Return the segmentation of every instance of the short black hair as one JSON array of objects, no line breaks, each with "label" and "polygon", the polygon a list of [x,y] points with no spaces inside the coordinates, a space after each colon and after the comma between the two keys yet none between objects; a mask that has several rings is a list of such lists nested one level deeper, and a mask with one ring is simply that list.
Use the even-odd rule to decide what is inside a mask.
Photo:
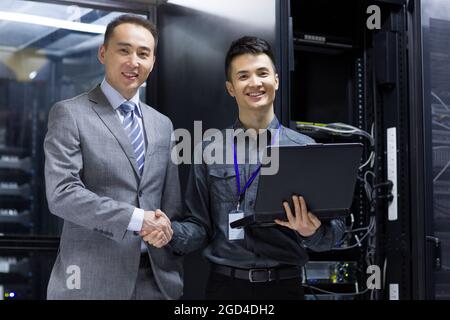
[{"label": "short black hair", "polygon": [[112,35],[115,28],[122,24],[128,23],[137,25],[143,27],[149,31],[152,35],[155,42],[154,55],[155,53],[158,41],[158,32],[156,27],[153,23],[146,19],[140,16],[136,15],[129,14],[125,14],[117,17],[112,20],[107,26],[104,36],[104,45],[107,46],[108,42]]},{"label": "short black hair", "polygon": [[275,60],[274,55],[271,48],[270,44],[265,40],[257,37],[251,36],[244,36],[232,42],[228,51],[226,55],[225,62],[225,72],[227,80],[230,81],[231,79],[231,64],[234,58],[241,55],[246,54],[251,54],[255,55],[262,54],[266,54],[271,60],[276,73]]}]

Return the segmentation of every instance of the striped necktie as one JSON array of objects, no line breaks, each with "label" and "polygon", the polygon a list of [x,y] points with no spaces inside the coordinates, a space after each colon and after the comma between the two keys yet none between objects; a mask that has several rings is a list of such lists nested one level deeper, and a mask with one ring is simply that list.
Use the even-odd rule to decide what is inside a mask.
[{"label": "striped necktie", "polygon": [[142,129],[138,121],[136,106],[133,102],[129,101],[123,103],[119,108],[124,116],[123,125],[124,129],[128,136],[134,151],[136,158],[136,160],[140,175],[142,175],[144,164],[144,139]]}]

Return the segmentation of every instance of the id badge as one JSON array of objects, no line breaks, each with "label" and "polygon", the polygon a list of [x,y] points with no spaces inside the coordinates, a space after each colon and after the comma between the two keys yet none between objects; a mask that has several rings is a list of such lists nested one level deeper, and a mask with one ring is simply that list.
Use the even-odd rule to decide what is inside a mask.
[{"label": "id badge", "polygon": [[239,210],[234,210],[230,212],[229,211],[228,222],[228,240],[240,240],[244,239],[244,228],[231,228],[230,224],[235,221],[244,218],[244,212]]}]

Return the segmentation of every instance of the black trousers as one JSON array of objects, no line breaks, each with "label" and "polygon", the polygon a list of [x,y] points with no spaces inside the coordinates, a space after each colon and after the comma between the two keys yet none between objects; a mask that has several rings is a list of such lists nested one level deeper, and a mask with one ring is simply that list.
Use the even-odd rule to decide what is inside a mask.
[{"label": "black trousers", "polygon": [[300,278],[280,280],[276,280],[268,282],[259,282],[253,283],[247,280],[243,280],[226,276],[211,271],[207,284],[206,291],[206,298],[213,300],[304,300],[304,293]]}]

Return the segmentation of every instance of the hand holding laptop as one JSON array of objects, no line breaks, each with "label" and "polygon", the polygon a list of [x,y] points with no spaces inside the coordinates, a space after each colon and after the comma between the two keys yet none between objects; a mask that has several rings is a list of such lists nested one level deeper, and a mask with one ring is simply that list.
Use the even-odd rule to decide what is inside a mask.
[{"label": "hand holding laptop", "polygon": [[321,221],[312,213],[308,211],[305,200],[302,196],[298,196],[294,195],[292,198],[295,210],[295,214],[293,215],[290,207],[287,201],[283,202],[284,207],[288,221],[284,221],[279,219],[275,219],[275,223],[282,226],[287,227],[298,232],[301,236],[306,237],[312,236],[317,230],[321,225]]}]

